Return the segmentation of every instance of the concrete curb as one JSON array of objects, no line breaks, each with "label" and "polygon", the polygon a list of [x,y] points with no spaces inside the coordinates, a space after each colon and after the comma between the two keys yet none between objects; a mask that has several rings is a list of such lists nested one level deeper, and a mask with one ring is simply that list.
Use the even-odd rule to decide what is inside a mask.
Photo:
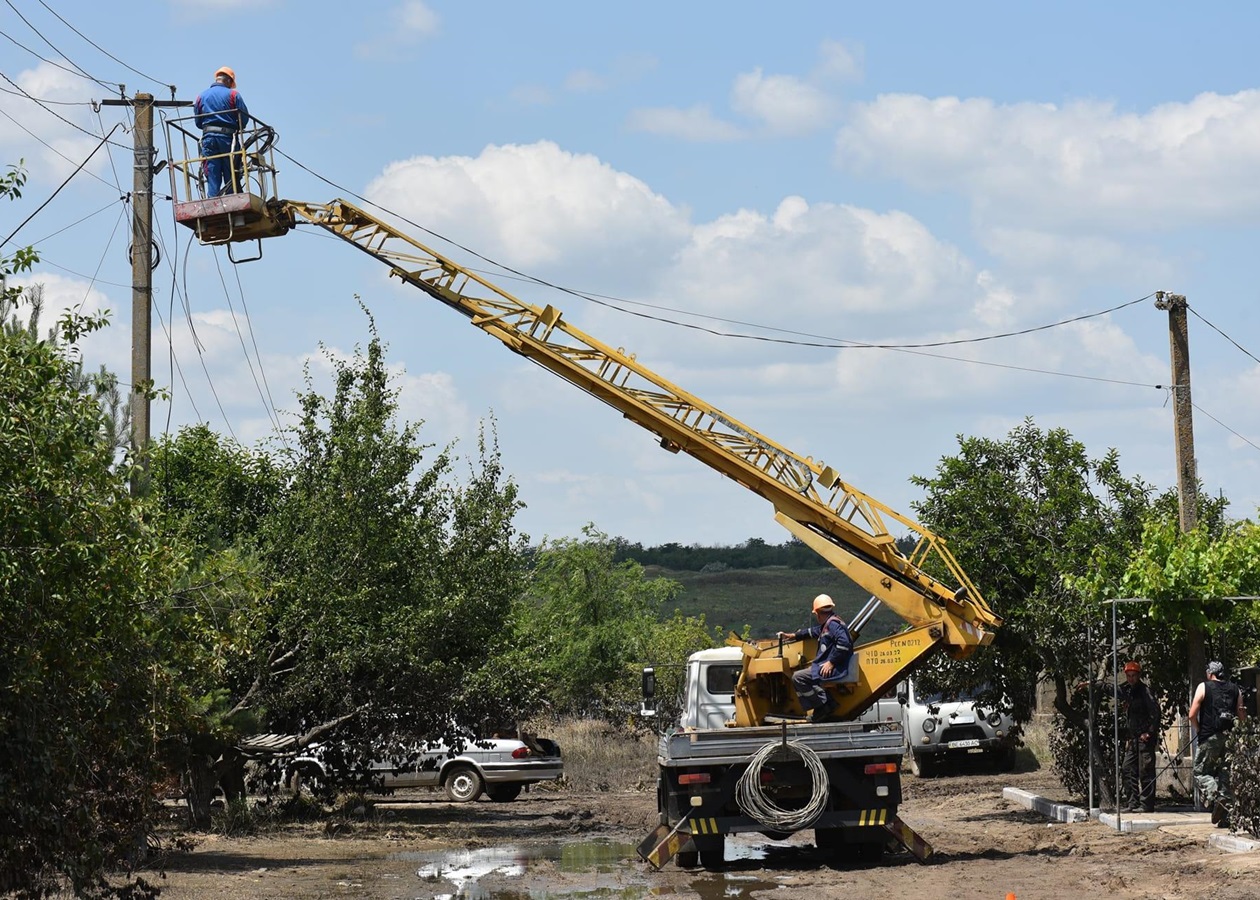
[{"label": "concrete curb", "polygon": [[1251,838],[1233,834],[1214,834],[1209,836],[1208,841],[1209,846],[1231,853],[1242,853],[1260,850],[1260,841]]},{"label": "concrete curb", "polygon": [[1163,823],[1153,819],[1141,818],[1139,814],[1135,813],[1117,818],[1116,814],[1099,812],[1098,821],[1102,824],[1115,830],[1123,832],[1137,832],[1158,830]]},{"label": "concrete curb", "polygon": [[1046,816],[1055,821],[1067,823],[1072,823],[1088,821],[1090,817],[1088,812],[1081,808],[1049,801],[1042,797],[1020,789],[1007,787],[1003,789],[1003,798]]},{"label": "concrete curb", "polygon": [[[1088,821],[1093,818],[1106,827],[1123,832],[1146,832],[1164,828],[1175,829],[1193,828],[1200,833],[1210,827],[1207,813],[1190,813],[1165,810],[1154,814],[1134,813],[1122,816],[1118,823],[1116,814],[1095,810],[1093,817],[1087,810],[1074,806],[1052,802],[1025,790],[1007,787],[1002,790],[1003,799],[1039,813],[1054,821],[1071,824]],[[1207,834],[1206,842],[1209,847],[1232,853],[1260,852],[1260,841],[1244,835],[1225,832]]]}]

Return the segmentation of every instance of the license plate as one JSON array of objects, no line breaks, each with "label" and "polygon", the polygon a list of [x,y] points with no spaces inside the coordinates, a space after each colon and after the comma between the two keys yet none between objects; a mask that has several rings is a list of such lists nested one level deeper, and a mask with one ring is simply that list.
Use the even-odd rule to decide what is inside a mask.
[{"label": "license plate", "polygon": [[968,740],[952,741],[946,745],[951,749],[979,748],[980,743],[978,739],[970,739]]},{"label": "license plate", "polygon": [[950,719],[951,724],[974,724],[976,718],[972,715],[959,714],[954,716]]}]

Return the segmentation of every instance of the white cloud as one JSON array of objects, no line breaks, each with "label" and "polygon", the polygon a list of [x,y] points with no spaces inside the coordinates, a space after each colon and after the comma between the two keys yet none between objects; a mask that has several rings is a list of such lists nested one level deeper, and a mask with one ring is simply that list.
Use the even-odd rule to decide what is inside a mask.
[{"label": "white cloud", "polygon": [[843,168],[898,178],[920,189],[965,193],[986,224],[1061,230],[1148,232],[1183,227],[1190,223],[1256,221],[1260,214],[1260,89],[1226,96],[1207,92],[1187,102],[1164,103],[1142,114],[1119,112],[1113,104],[1081,100],[1064,105],[1025,103],[1002,105],[991,100],[892,94],[855,107],[837,137],[837,160]]},{"label": "white cloud", "polygon": [[356,44],[353,49],[357,57],[364,59],[397,57],[404,51],[422,41],[438,34],[441,26],[440,17],[422,0],[404,0],[388,11],[386,16],[390,27],[384,31]]},{"label": "white cloud", "polygon": [[549,105],[555,101],[552,94],[545,86],[527,84],[514,87],[509,94],[512,101],[521,106],[540,106]]},{"label": "white cloud", "polygon": [[820,60],[813,73],[813,78],[821,80],[834,79],[845,82],[857,82],[862,80],[864,72],[864,51],[861,46],[833,40],[823,40],[819,52]]},{"label": "white cloud", "polygon": [[777,136],[783,135],[790,136],[806,134],[826,124],[832,114],[832,101],[822,90],[790,75],[765,75],[759,67],[750,72],[737,75],[731,93],[731,105],[734,110],[762,124],[767,133]]},{"label": "white cloud", "polygon": [[588,69],[580,69],[570,72],[564,79],[564,90],[580,93],[591,93],[605,90],[609,85],[608,79],[600,74]]},{"label": "white cloud", "polygon": [[707,105],[699,104],[686,109],[667,107],[635,109],[626,118],[626,126],[629,131],[643,132],[697,142],[716,142],[737,140],[744,137],[744,133],[738,126],[715,117]]},{"label": "white cloud", "polygon": [[[58,184],[66,178],[91,155],[102,139],[93,135],[100,131],[100,124],[90,113],[88,102],[99,88],[79,77],[47,63],[40,64],[13,76],[19,95],[6,83],[6,92],[0,92],[0,147],[9,163],[23,160],[33,182]],[[85,166],[86,172],[99,175],[109,167],[108,148],[101,148]],[[130,138],[119,128],[111,139],[126,151],[130,152]]]},{"label": "white cloud", "polygon": [[570,153],[546,141],[528,145],[489,146],[477,157],[417,157],[392,164],[368,186],[368,195],[400,213],[423,217],[427,226],[508,265],[529,267],[535,274],[561,264],[581,282],[603,272],[594,283],[605,283],[612,272],[624,277],[636,271],[649,272],[685,242],[688,226],[685,214],[636,178],[616,170],[591,155]]}]

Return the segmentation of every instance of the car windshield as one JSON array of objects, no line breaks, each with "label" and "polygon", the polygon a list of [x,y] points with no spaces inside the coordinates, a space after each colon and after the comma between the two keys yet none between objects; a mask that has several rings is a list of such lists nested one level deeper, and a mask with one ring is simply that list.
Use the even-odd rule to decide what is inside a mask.
[{"label": "car windshield", "polygon": [[926,695],[920,699],[924,705],[935,705],[943,703],[960,702],[975,702],[987,688],[987,684],[978,687],[956,691],[941,691]]}]

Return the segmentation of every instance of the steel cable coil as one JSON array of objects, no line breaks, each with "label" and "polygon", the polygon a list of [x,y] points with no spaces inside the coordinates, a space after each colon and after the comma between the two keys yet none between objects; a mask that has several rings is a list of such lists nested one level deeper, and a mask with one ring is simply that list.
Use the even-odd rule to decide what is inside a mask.
[{"label": "steel cable coil", "polygon": [[[742,811],[767,829],[777,831],[796,831],[810,827],[825,809],[830,789],[827,773],[818,754],[806,745],[793,741],[779,741],[766,744],[754,754],[736,786],[736,800]],[[761,772],[763,765],[777,754],[787,756],[793,753],[802,760],[812,779],[812,792],[808,803],[800,809],[784,809],[775,804],[766,794],[761,782]]]}]

